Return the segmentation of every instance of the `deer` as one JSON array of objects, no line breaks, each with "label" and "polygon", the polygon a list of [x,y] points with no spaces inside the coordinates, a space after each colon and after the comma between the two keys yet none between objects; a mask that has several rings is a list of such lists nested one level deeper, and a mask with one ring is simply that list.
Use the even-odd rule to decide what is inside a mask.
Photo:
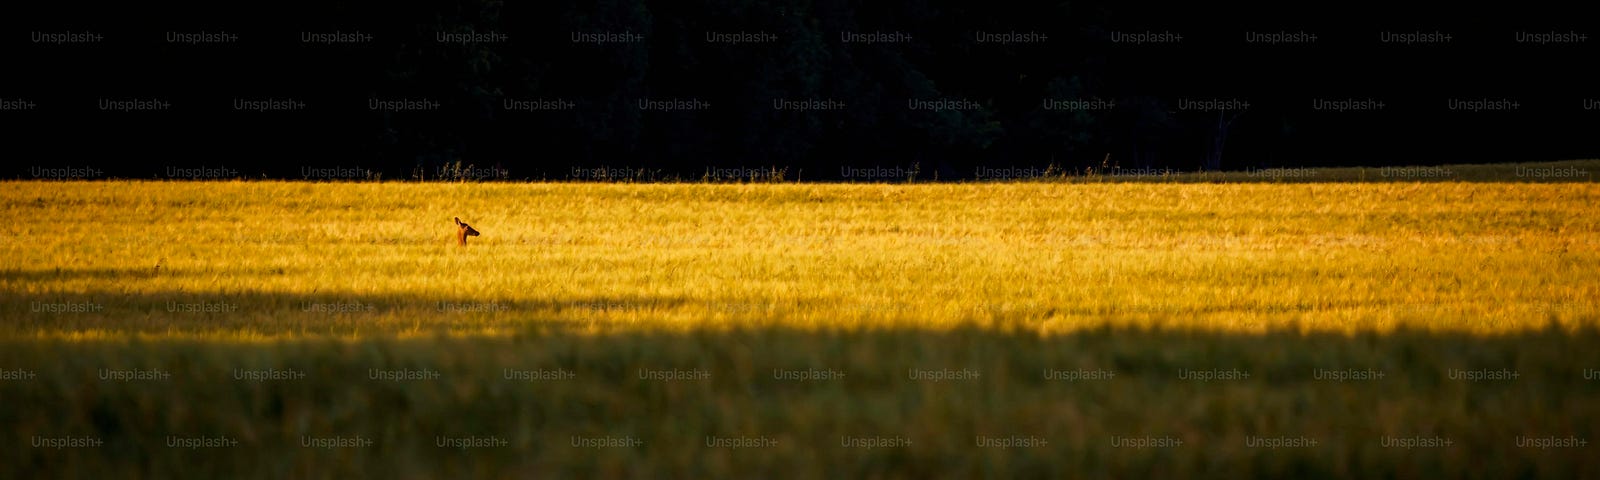
[{"label": "deer", "polygon": [[455,217],[454,220],[458,227],[457,238],[459,246],[467,246],[467,237],[472,236],[480,236],[479,232],[469,225],[461,221],[459,217]]}]

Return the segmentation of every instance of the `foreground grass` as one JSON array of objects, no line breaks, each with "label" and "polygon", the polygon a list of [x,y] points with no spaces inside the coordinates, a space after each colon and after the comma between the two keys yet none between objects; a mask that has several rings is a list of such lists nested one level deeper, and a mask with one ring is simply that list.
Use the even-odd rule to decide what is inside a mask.
[{"label": "foreground grass", "polygon": [[[0,350],[0,363],[36,374],[32,379],[0,383],[0,425],[7,426],[0,473],[12,477],[290,478],[359,476],[401,478],[549,476],[762,477],[1190,477],[1583,477],[1600,467],[1592,445],[1558,448],[1553,440],[1595,440],[1600,431],[1599,332],[1533,332],[1495,337],[1407,332],[1350,336],[1095,330],[1048,338],[986,331],[826,333],[765,329],[671,334],[576,335],[544,332],[496,338],[292,342],[234,345],[207,342],[107,343],[6,342]],[[104,443],[94,448],[32,448],[33,438],[96,438]],[[99,380],[101,369],[171,373],[158,380]],[[373,371],[437,372],[437,378],[413,380],[374,379]],[[168,436],[237,441],[221,447],[184,448]],[[308,439],[370,439],[364,447],[307,447]],[[1369,379],[1334,381],[1318,370],[1369,372]],[[827,380],[794,380],[774,371],[832,372]],[[1240,372],[1230,380],[1187,380],[1197,371]],[[641,372],[687,372],[679,380],[641,379]],[[905,443],[870,448],[848,440],[862,438]],[[946,371],[947,379],[912,378],[912,372]],[[1480,377],[1512,372],[1506,379],[1462,379],[1462,370]],[[1076,373],[1088,379],[1047,378],[1047,371]],[[478,438],[465,449],[447,439]],[[1168,443],[1129,447],[1128,439]],[[251,380],[274,371],[283,379]]]},{"label": "foreground grass", "polygon": [[[457,475],[718,476],[764,473],[816,476],[1177,476],[1218,472],[1283,476],[1580,476],[1597,468],[1590,448],[1520,448],[1518,437],[1595,439],[1600,295],[1600,187],[1592,183],[1504,183],[731,185],[171,183],[152,182],[37,182],[0,184],[0,204],[10,220],[0,230],[0,371],[0,430],[0,476],[317,477],[352,473],[412,477]],[[436,447],[438,436],[504,439],[503,447],[458,449]],[[1437,437],[1455,442],[1440,448],[1384,448],[1383,437]],[[171,448],[166,437],[226,437],[239,443],[222,448]],[[839,370],[845,377],[822,381],[775,380],[773,370]],[[301,439],[356,436],[374,441],[361,448],[307,448]],[[38,448],[34,438],[93,437],[105,443],[93,448]],[[912,444],[889,448],[843,447],[841,437],[906,438]],[[642,444],[616,448],[572,448],[572,437],[638,439]],[[1113,437],[1179,439],[1184,445],[1158,448],[1113,447]],[[1250,448],[1251,437],[1317,439],[1313,447]],[[1010,448],[977,447],[977,436],[1040,439],[1049,443]],[[774,439],[756,448],[707,447],[706,436]],[[506,381],[505,370],[572,372],[565,380]],[[452,244],[456,215],[484,233],[465,249]],[[1319,381],[1318,370],[1384,372],[1377,380]],[[1250,372],[1249,378],[1200,382],[1179,377],[1192,372]],[[1049,371],[1116,372],[1096,380],[1047,380]],[[707,373],[692,380],[640,379],[640,371]],[[275,381],[240,380],[238,371],[305,374]],[[372,379],[407,372],[437,372],[437,378],[409,382]],[[1511,380],[1458,380],[1460,372],[1518,374]],[[917,371],[977,376],[943,381],[910,378]],[[164,374],[170,378],[118,381],[103,373]]]}]

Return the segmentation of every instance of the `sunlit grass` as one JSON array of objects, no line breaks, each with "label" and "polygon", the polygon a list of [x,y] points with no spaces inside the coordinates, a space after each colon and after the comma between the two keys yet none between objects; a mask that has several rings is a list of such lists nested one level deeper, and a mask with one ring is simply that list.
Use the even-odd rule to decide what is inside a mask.
[{"label": "sunlit grass", "polygon": [[[0,194],[7,216],[0,279],[5,321],[0,336],[67,337],[90,331],[243,339],[477,334],[494,335],[549,326],[595,331],[723,329],[752,326],[829,329],[982,327],[1058,334],[1107,325],[1254,332],[1285,328],[1347,332],[1404,328],[1489,334],[1557,326],[1593,325],[1600,291],[1600,190],[1594,183],[1102,184],[735,185],[174,183],[117,181],[7,183]],[[465,248],[454,246],[452,217],[459,216],[484,233]],[[102,308],[92,312],[38,312],[34,303],[85,304]]]},{"label": "sunlit grass", "polygon": [[[1513,448],[1519,435],[1597,437],[1600,384],[1592,381],[1600,323],[1600,189],[1593,183],[1192,183],[1163,181],[876,185],[389,184],[88,182],[0,182],[0,339],[0,428],[0,477],[308,478],[352,475],[419,478],[520,477],[902,477],[1181,478],[1219,469],[1239,477],[1580,477],[1597,466],[1586,450]],[[905,448],[840,448],[841,435],[905,436],[917,442]],[[209,451],[167,447],[166,435],[229,437],[240,446]],[[1247,437],[1307,436],[1326,442],[1319,448],[1250,449]],[[508,446],[464,451],[436,447],[435,436],[493,436]],[[88,436],[106,441],[103,449],[32,448],[32,437]],[[305,449],[303,437],[361,436],[376,441],[367,449]],[[908,369],[969,369],[983,374],[968,382],[909,380]],[[839,369],[849,376],[817,383],[774,379],[775,369]],[[1459,443],[1440,449],[1385,448],[1385,436],[1439,436]],[[707,448],[706,436],[762,436],[778,443],[763,449]],[[642,448],[574,448],[573,435],[638,437]],[[1113,436],[1183,438],[1182,449],[1115,448]],[[1195,382],[1178,375],[1192,369],[1238,369],[1255,375],[1242,381]],[[705,381],[641,381],[641,368],[709,371]],[[1045,438],[1050,444],[1026,448],[977,448],[975,436]],[[572,380],[530,382],[507,380],[504,370],[570,370]],[[438,371],[436,381],[396,382],[372,378],[372,369]],[[1454,381],[1451,369],[1516,371],[1515,381]],[[1382,381],[1321,381],[1317,369],[1381,371]],[[106,381],[103,368],[171,373],[160,381]],[[1116,372],[1115,380],[1048,380],[1044,370]],[[465,249],[452,244],[457,216],[483,232]],[[239,370],[304,373],[285,381],[240,380]]]}]

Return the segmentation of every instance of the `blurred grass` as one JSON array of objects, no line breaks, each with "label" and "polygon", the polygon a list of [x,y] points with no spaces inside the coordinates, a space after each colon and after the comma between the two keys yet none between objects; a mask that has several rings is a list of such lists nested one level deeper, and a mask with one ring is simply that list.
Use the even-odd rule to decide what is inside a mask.
[{"label": "blurred grass", "polygon": [[[210,342],[3,342],[0,365],[36,371],[37,379],[0,382],[8,407],[0,410],[7,441],[24,447],[33,435],[93,435],[106,442],[94,449],[5,448],[0,473],[12,477],[280,478],[367,476],[402,478],[542,476],[611,477],[1050,477],[1347,477],[1400,476],[1581,478],[1600,466],[1591,448],[1516,448],[1517,435],[1595,438],[1600,422],[1600,382],[1583,379],[1582,368],[1600,364],[1597,332],[1538,331],[1495,337],[1414,332],[1354,335],[1282,333],[1256,334],[1098,329],[1049,338],[976,329],[831,333],[766,328],[714,332],[586,334],[539,332],[496,337],[281,342],[239,345]],[[159,369],[174,374],[168,381],[94,381],[99,368]],[[164,437],[172,434],[236,438],[238,446],[214,449],[167,448]],[[1249,379],[1207,382],[1178,380],[1180,369],[1236,369],[1252,373]],[[373,440],[371,448],[302,448],[300,437],[359,436]],[[437,380],[391,381],[369,379],[368,368],[436,370]],[[1372,382],[1315,380],[1316,369],[1372,369],[1386,375]],[[1451,381],[1449,369],[1503,369],[1520,374],[1512,381]],[[1251,435],[1302,437],[1320,442],[1308,448],[1251,448],[1245,442]],[[707,380],[639,381],[640,368],[705,370]],[[831,369],[845,374],[834,381],[774,380],[772,369]],[[976,379],[935,382],[908,378],[910,368],[974,370]],[[840,436],[904,437],[912,444],[895,448],[844,448]],[[235,380],[234,368],[302,371],[306,378],[274,381]],[[435,436],[502,438],[504,448],[438,448]],[[1384,448],[1382,437],[1443,437],[1453,444],[1443,448]],[[571,436],[636,438],[642,446],[617,448],[573,448]],[[771,438],[776,445],[741,449],[707,447],[705,436]],[[1112,447],[1113,436],[1182,439],[1172,448]],[[1045,380],[1046,369],[1114,371],[1104,380]],[[505,380],[507,369],[572,371],[567,380]],[[1034,447],[977,447],[977,436],[1038,438]]]},{"label": "blurred grass", "polygon": [[[1516,449],[1516,435],[1593,436],[1596,426],[1595,340],[1600,292],[1600,188],[1589,182],[1526,183],[1506,182],[829,184],[744,185],[52,182],[0,182],[0,320],[0,370],[31,372],[37,378],[0,381],[0,478],[78,477],[581,476],[1181,477],[1210,475],[1321,477],[1507,476],[1580,477],[1597,471],[1588,449]],[[166,435],[227,435],[241,445],[219,450],[166,448]],[[107,442],[95,450],[32,448],[32,436],[93,435]],[[300,436],[362,435],[376,444],[364,449],[302,449]],[[1444,449],[1382,448],[1380,436],[1441,435],[1459,443]],[[497,436],[510,446],[462,451],[433,447],[434,436]],[[1314,448],[1246,448],[1244,435],[1316,437],[1324,443]],[[771,436],[777,446],[739,450],[705,447],[704,435]],[[840,435],[905,436],[913,445],[869,450],[838,447]],[[505,382],[502,368],[565,369],[578,376],[562,381]],[[661,382],[637,379],[638,368],[708,370],[709,380]],[[774,381],[772,368],[840,370],[844,379],[815,382]],[[1315,369],[1381,369],[1383,380],[1334,382],[1312,380]],[[368,368],[437,370],[438,381],[370,381]],[[99,368],[166,370],[168,380],[119,382],[97,378]],[[572,448],[571,435],[637,437],[639,448]],[[1503,369],[1523,375],[1514,381],[1451,381],[1448,369]],[[1111,448],[1112,435],[1183,438],[1177,448]],[[307,378],[264,382],[234,380],[233,369],[295,369]],[[1194,382],[1177,379],[1185,370],[1240,369],[1254,375],[1239,381]],[[1044,437],[1039,448],[978,448],[976,435]],[[973,381],[911,381],[910,368],[981,371]],[[1115,379],[1071,382],[1043,379],[1043,369],[1116,371]],[[452,244],[457,215],[484,233],[465,249]]]}]

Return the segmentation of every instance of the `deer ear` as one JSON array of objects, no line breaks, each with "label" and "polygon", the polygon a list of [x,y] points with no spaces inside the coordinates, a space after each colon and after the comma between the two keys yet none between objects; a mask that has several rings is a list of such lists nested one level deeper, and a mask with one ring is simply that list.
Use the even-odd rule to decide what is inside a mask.
[{"label": "deer ear", "polygon": [[464,224],[460,221],[459,217],[455,217],[454,219],[455,223],[459,226]]}]

